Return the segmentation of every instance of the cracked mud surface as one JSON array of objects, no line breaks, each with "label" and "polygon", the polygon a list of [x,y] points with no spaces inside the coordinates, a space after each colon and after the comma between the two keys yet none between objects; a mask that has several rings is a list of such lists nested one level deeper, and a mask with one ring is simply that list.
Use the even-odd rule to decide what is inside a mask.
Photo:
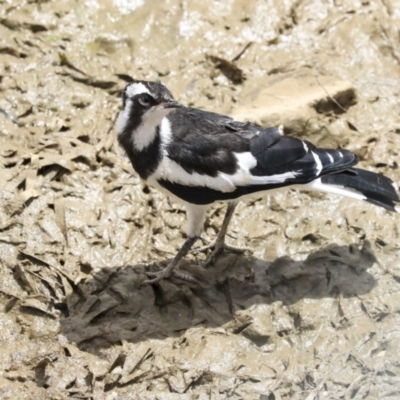
[{"label": "cracked mud surface", "polygon": [[[119,93],[130,77],[162,80],[181,102],[264,124],[284,124],[286,133],[304,137],[321,146],[350,148],[359,155],[361,167],[384,173],[399,184],[400,102],[399,2],[392,0],[349,1],[215,1],[202,5],[176,0],[156,2],[114,0],[70,2],[0,0],[0,399],[228,399],[397,399],[400,395],[400,217],[364,203],[312,193],[289,191],[239,204],[229,230],[229,244],[253,249],[253,254],[223,254],[214,267],[204,270],[199,265],[204,255],[191,255],[180,269],[198,279],[199,285],[172,278],[155,287],[140,286],[149,262],[167,263],[184,239],[185,214],[180,207],[140,183],[116,141],[113,122],[120,105]],[[224,205],[219,203],[208,212],[204,237],[213,240],[223,219]]]}]

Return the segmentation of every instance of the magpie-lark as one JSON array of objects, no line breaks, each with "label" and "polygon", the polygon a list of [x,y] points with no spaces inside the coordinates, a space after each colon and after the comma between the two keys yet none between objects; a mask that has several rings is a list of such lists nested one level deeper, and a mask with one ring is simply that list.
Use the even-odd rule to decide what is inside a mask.
[{"label": "magpie-lark", "polygon": [[148,274],[154,278],[146,282],[153,284],[170,275],[183,257],[187,254],[202,232],[205,213],[208,207],[218,201],[227,201],[228,205],[221,230],[214,245],[213,258],[226,246],[224,240],[228,225],[238,200],[257,192],[265,192],[283,188],[294,188],[327,192],[369,202],[396,212],[395,202],[400,201],[394,182],[383,175],[353,167],[358,161],[356,155],[347,150],[339,150],[318,148],[308,141],[283,135],[283,130],[279,127],[264,128],[247,122],[238,122],[227,116],[187,107],[176,101],[169,90],[162,83],[135,80],[124,88],[122,109],[116,121],[119,142],[126,152],[135,170],[144,181],[184,203],[188,221],[187,238],[171,263],[160,272]]}]

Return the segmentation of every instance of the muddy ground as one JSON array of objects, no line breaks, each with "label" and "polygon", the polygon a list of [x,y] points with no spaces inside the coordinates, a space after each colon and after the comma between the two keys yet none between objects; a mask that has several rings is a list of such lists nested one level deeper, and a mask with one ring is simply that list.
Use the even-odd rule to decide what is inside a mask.
[{"label": "muddy ground", "polygon": [[[100,0],[74,1],[0,0],[0,300],[1,306],[0,399],[356,399],[400,399],[400,217],[366,203],[316,194],[290,191],[239,205],[229,231],[228,243],[253,249],[244,255],[224,254],[213,268],[203,270],[199,265],[205,254],[189,257],[181,267],[199,280],[199,285],[170,278],[157,287],[141,286],[147,263],[170,260],[184,239],[185,215],[180,206],[141,184],[116,141],[113,122],[120,105],[119,93],[130,77],[162,80],[181,102],[266,124],[285,124],[285,132],[307,138],[320,145],[346,147],[358,153],[362,167],[384,173],[399,183],[400,113],[400,3],[395,0],[238,0],[194,2],[184,0],[146,1]],[[204,237],[212,241],[222,220],[225,205],[219,204],[208,212]]]}]

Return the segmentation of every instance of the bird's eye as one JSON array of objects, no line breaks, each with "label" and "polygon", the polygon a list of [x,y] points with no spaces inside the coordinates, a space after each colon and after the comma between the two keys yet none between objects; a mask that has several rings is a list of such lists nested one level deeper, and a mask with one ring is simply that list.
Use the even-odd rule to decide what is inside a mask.
[{"label": "bird's eye", "polygon": [[151,103],[153,99],[151,96],[145,93],[146,94],[143,94],[138,98],[139,102],[142,106],[149,106]]}]

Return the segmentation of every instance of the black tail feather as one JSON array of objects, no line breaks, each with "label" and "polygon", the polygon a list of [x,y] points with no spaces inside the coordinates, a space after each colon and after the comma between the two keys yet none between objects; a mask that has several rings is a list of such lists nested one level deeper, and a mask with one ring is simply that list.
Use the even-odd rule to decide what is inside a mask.
[{"label": "black tail feather", "polygon": [[395,205],[396,202],[400,202],[400,198],[395,188],[393,181],[381,174],[357,168],[353,168],[350,170],[334,174],[326,175],[321,178],[322,183],[340,186],[352,189],[363,194],[366,198],[365,200],[371,203],[382,207],[391,211],[396,211]]}]

